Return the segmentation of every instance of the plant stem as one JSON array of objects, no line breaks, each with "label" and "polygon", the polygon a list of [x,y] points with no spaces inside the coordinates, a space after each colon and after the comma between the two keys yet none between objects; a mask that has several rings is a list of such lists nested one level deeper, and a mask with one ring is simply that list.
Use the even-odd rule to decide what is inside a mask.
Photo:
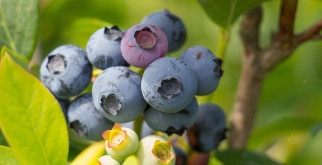
[{"label": "plant stem", "polygon": [[274,35],[270,44],[264,48],[260,48],[259,43],[260,34],[259,32],[262,14],[262,9],[259,7],[253,9],[247,12],[241,22],[240,36],[244,47],[244,53],[242,74],[240,78],[237,96],[231,118],[231,123],[230,134],[228,140],[230,148],[240,149],[244,149],[246,146],[252,130],[256,114],[257,104],[258,104],[261,91],[262,84],[267,74],[278,65],[291,56],[295,49],[301,44],[310,40],[314,40],[319,37],[322,30],[322,18],[306,30],[298,34],[294,34],[294,24],[298,0],[282,0],[279,22],[279,31]]},{"label": "plant stem", "polygon": [[226,49],[228,45],[230,37],[230,31],[229,27],[228,29],[223,29],[221,28],[219,32],[217,43],[216,52],[216,56],[221,59],[224,59],[224,54],[225,56]]}]

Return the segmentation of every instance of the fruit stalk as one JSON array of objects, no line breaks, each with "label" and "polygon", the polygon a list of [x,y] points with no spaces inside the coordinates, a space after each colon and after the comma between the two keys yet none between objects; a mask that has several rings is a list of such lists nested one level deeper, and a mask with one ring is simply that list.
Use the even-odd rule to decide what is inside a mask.
[{"label": "fruit stalk", "polygon": [[228,29],[220,29],[217,41],[216,53],[215,53],[218,58],[223,59],[224,59],[224,57],[230,38],[230,29],[226,28]]},{"label": "fruit stalk", "polygon": [[134,128],[133,126],[134,130],[139,137],[141,137],[141,134],[143,122],[143,118],[144,117],[140,116],[138,118],[134,120]]}]

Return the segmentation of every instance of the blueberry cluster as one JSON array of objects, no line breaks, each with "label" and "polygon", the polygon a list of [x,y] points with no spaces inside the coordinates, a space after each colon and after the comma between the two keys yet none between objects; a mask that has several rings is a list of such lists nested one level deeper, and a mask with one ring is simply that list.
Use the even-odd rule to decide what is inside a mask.
[{"label": "blueberry cluster", "polygon": [[[166,132],[169,136],[174,133],[179,135],[183,134],[185,130],[189,129],[189,137],[198,138],[189,141],[193,148],[199,151],[208,151],[216,148],[224,136],[217,132],[225,132],[225,116],[216,112],[218,108],[209,108],[199,107],[195,95],[203,96],[210,94],[216,90],[223,72],[221,68],[222,61],[208,49],[202,46],[193,46],[184,51],[179,59],[172,57],[165,57],[168,52],[173,52],[181,48],[185,41],[187,33],[183,21],[177,16],[165,10],[150,14],[143,19],[140,24],[134,25],[125,32],[116,26],[99,28],[88,40],[86,50],[74,45],[66,45],[60,46],[49,53],[42,63],[40,73],[43,84],[53,93],[60,103],[70,128],[74,130],[78,136],[85,137],[92,140],[99,140],[102,131],[113,128],[114,123],[125,123],[130,122],[142,116],[149,127],[156,131]],[[103,70],[97,77],[92,78],[92,66]],[[142,77],[137,73],[130,69],[129,66],[142,68],[143,73]],[[92,93],[81,94],[90,83],[92,79]],[[208,146],[199,141],[204,140],[216,140]],[[68,106],[68,99],[77,96]],[[113,157],[117,159],[122,154],[118,153]],[[201,109],[216,109],[210,112]],[[206,127],[214,122],[214,126]],[[222,118],[222,121],[216,118]]]},{"label": "blueberry cluster", "polygon": [[98,162],[102,165],[119,165],[125,161],[129,156],[133,155],[137,158],[140,165],[175,165],[176,160],[175,151],[172,146],[171,141],[167,141],[163,138],[159,136],[154,135],[150,135],[143,138],[143,139],[139,140],[137,134],[133,130],[128,128],[122,127],[120,125],[116,124],[112,129],[105,131],[102,135],[105,140],[106,146],[105,144],[106,151],[108,155],[105,155],[99,158]]}]

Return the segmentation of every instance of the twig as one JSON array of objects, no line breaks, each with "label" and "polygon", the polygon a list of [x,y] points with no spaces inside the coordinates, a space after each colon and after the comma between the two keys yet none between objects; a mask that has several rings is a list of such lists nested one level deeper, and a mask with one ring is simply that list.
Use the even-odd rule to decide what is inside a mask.
[{"label": "twig", "polygon": [[282,0],[282,2],[279,20],[279,30],[277,34],[277,36],[279,39],[284,38],[291,38],[293,35],[295,18],[298,1],[299,0]]},{"label": "twig", "polygon": [[242,42],[243,42],[245,53],[243,62],[242,75],[239,82],[239,86],[236,100],[234,106],[233,112],[231,116],[231,126],[228,141],[230,148],[244,148],[251,132],[255,115],[263,78],[265,77],[262,75],[259,52],[260,53],[258,34],[259,32],[259,27],[261,20],[262,15],[262,11],[261,7],[257,7],[257,8],[250,10],[245,16],[242,21],[240,32]]},{"label": "twig", "polygon": [[306,30],[299,34],[294,37],[295,39],[295,44],[298,45],[308,40],[313,39],[321,39],[322,37],[322,35],[318,33],[320,33],[322,29],[322,19],[321,19],[319,20],[312,26]]}]

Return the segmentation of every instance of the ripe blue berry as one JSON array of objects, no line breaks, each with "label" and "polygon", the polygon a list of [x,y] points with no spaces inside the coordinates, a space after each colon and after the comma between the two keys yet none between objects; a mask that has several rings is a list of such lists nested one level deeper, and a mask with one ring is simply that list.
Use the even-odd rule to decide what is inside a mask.
[{"label": "ripe blue berry", "polygon": [[194,97],[196,93],[198,84],[196,76],[192,69],[190,68],[180,60],[172,57],[164,57],[153,62],[149,66],[144,72],[141,85],[143,97],[147,102],[151,106],[156,109],[166,113],[174,113],[179,111],[183,109],[189,105]]},{"label": "ripe blue berry", "polygon": [[74,100],[71,103],[68,110],[69,126],[69,127],[75,131],[78,136],[87,138],[91,140],[101,140],[101,135],[105,130],[110,129],[113,127],[114,123],[108,120],[97,111],[94,106],[92,98],[92,94],[88,93],[87,93],[78,97]]},{"label": "ripe blue berry", "polygon": [[182,135],[184,131],[194,124],[196,122],[198,115],[198,104],[195,98],[185,109],[175,113],[167,113],[159,111],[151,107],[144,112],[144,119],[150,127],[156,131],[166,132],[169,136],[170,135],[174,133],[180,135]]},{"label": "ripe blue berry", "polygon": [[145,17],[141,22],[141,23],[146,24],[150,24],[155,25],[161,28],[166,35],[168,40],[168,48],[169,48],[168,52],[172,52],[178,50],[184,44],[186,37],[187,34],[185,26],[182,20],[177,16],[171,13],[167,10],[163,10],[165,11],[161,11],[155,12]]},{"label": "ripe blue berry", "polygon": [[121,51],[124,58],[130,65],[141,68],[145,68],[151,63],[157,59],[165,56],[168,50],[168,42],[166,36],[162,30],[155,25],[143,24],[139,24],[131,27],[124,35],[121,42]]},{"label": "ripe blue berry", "polygon": [[43,84],[58,98],[62,99],[66,99],[70,97],[75,96],[79,94],[87,87],[90,82],[92,74],[92,67],[86,56],[86,51],[81,48],[77,46],[71,45],[64,45],[59,47],[58,47],[51,52],[49,54],[43,61],[40,70],[40,77]]},{"label": "ripe blue berry", "polygon": [[[144,121],[143,121],[141,129],[141,133],[140,138],[142,138],[146,136],[151,135],[154,133],[154,130],[150,128],[150,126]],[[122,123],[121,122],[121,126],[124,127],[134,130],[134,121],[130,121],[132,122]]]},{"label": "ripe blue berry", "polygon": [[216,89],[218,85],[223,72],[221,68],[222,60],[221,60],[214,55],[210,50],[205,47],[201,46],[193,46],[188,49],[181,54],[180,59],[192,68],[196,74],[198,81],[198,86],[197,95],[206,95],[210,94]]},{"label": "ripe blue berry", "polygon": [[180,148],[176,146],[173,146],[174,152],[175,150],[176,158],[176,163],[174,164],[179,165],[187,165],[188,163],[188,157],[186,153]]},{"label": "ripe blue berry", "polygon": [[93,84],[92,91],[93,96],[94,104],[97,110],[101,112],[105,117],[113,121],[122,123],[127,122],[134,120],[141,115],[142,112],[144,111],[147,104],[143,98],[141,91],[141,78],[138,74],[126,67],[122,66],[116,66],[105,69],[96,79]]},{"label": "ripe blue berry", "polygon": [[66,122],[68,122],[68,117],[67,113],[70,103],[71,102],[67,99],[60,99],[56,98],[58,102],[59,103],[65,118]]},{"label": "ripe blue berry", "polygon": [[124,33],[124,32],[117,27],[118,26],[114,26],[109,28],[105,27],[101,28],[94,33],[92,35],[87,43],[87,47],[86,48],[87,52],[87,56],[92,65],[100,69],[105,69],[112,66],[124,66],[128,65],[126,61],[124,59],[121,53],[120,45],[122,37]]},{"label": "ripe blue berry", "polygon": [[187,134],[190,145],[193,149],[199,152],[209,152],[212,150],[217,149],[217,148],[221,141],[225,139],[226,125],[226,119],[225,115],[223,111],[218,105],[210,103],[207,103],[200,106],[199,107],[199,112],[197,122],[191,127],[189,129]]}]

